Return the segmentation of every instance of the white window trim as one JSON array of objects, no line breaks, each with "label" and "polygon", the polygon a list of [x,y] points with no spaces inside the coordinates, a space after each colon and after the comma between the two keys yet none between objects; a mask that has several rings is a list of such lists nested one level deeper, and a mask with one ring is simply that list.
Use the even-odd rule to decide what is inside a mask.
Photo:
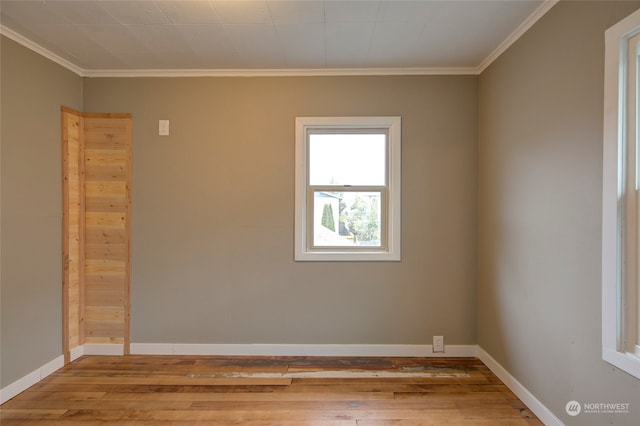
[{"label": "white window trim", "polygon": [[[295,195],[295,261],[401,261],[401,117],[297,117],[295,122],[296,148]],[[336,128],[355,129],[378,128],[387,128],[389,137],[388,160],[388,208],[387,249],[383,251],[364,247],[357,251],[342,251],[338,248],[320,251],[314,251],[309,248],[307,231],[307,182],[307,144],[306,137],[308,129],[334,129]]]},{"label": "white window trim", "polygon": [[[636,218],[631,223],[627,219],[627,198],[636,197],[628,192],[626,182],[628,173],[626,152],[628,129],[635,132],[636,124],[628,121],[628,64],[629,40],[640,33],[640,9],[607,30],[605,34],[605,65],[603,175],[602,284],[602,359],[640,379],[640,353],[638,347],[637,333],[629,333],[629,328],[635,330],[637,326],[638,299],[627,292],[628,284],[625,279],[628,271],[634,275],[638,265],[637,257],[631,261],[627,261],[627,241],[626,234],[636,227]],[[637,288],[637,281],[633,286]]]}]

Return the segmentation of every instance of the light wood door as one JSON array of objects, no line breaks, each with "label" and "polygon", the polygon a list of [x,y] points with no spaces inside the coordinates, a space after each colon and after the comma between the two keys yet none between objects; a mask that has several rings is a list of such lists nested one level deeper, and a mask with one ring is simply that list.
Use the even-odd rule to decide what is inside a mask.
[{"label": "light wood door", "polygon": [[[130,285],[130,235],[131,133],[132,117],[128,114],[85,114],[63,109],[63,142],[65,159],[65,202],[67,230],[65,234],[65,295],[65,356],[75,346],[83,344],[121,344],[125,354],[129,353]],[[77,145],[74,138],[76,125],[79,127]],[[82,266],[77,272],[73,267],[78,265]]]}]

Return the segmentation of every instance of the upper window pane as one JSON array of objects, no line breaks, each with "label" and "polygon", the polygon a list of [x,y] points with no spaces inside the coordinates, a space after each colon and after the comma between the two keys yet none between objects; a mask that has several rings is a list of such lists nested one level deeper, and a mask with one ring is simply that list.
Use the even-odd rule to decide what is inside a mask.
[{"label": "upper window pane", "polygon": [[309,138],[309,185],[339,185],[382,186],[386,185],[386,133],[310,133]]}]

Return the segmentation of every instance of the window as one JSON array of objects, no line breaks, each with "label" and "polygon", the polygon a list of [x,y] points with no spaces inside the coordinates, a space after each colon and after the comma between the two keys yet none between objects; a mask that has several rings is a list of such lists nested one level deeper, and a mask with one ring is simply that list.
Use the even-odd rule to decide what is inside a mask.
[{"label": "window", "polygon": [[400,207],[401,117],[298,117],[296,121],[296,160],[295,261],[389,261],[400,260]]},{"label": "window", "polygon": [[640,99],[638,87],[639,76],[640,26],[640,10],[605,31],[605,81],[603,179],[602,306],[602,355],[604,360],[640,379],[640,283],[639,262],[640,250],[640,198],[638,194],[640,187],[640,155],[638,131],[640,124],[638,106]]}]

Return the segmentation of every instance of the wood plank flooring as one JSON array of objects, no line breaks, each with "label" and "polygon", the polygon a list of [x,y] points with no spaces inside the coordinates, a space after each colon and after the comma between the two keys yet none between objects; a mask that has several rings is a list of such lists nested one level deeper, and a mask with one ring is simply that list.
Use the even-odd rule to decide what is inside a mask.
[{"label": "wood plank flooring", "polygon": [[476,358],[375,358],[152,356],[86,356],[74,361],[0,407],[1,426],[23,425],[80,426],[103,425],[160,426],[213,425],[356,426],[491,425],[543,425],[526,406]]}]

